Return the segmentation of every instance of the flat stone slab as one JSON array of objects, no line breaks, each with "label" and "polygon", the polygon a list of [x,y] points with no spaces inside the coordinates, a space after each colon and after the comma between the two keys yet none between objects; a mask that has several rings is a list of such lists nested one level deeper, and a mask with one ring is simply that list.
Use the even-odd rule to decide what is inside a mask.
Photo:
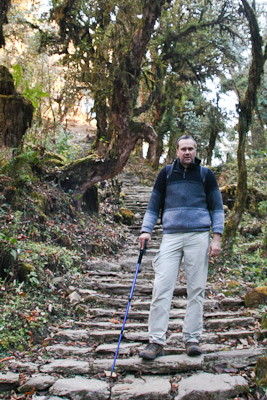
[{"label": "flat stone slab", "polygon": [[227,374],[221,374],[217,375],[206,373],[199,373],[201,374],[196,374],[179,382],[178,396],[175,397],[175,400],[226,400],[235,396],[239,394],[240,392],[245,393],[249,391],[248,383],[244,377],[240,376],[231,376]]},{"label": "flat stone slab", "polygon": [[145,377],[144,379],[136,378],[130,375],[125,377],[124,382],[125,383],[117,384],[112,388],[111,393],[111,400],[119,399],[122,400],[131,399],[146,400],[150,399],[157,400],[166,400],[171,399],[170,394],[171,386],[169,377]]},{"label": "flat stone slab", "polygon": [[[88,322],[78,322],[77,325],[86,327],[90,329],[98,329],[103,330],[104,328],[108,330],[117,329],[122,326],[123,320],[116,321],[112,322],[108,322],[102,321],[99,322],[97,321],[92,320]],[[143,328],[141,329],[147,330],[148,329],[148,325],[147,323],[129,322],[127,321],[126,325],[128,330],[129,329],[138,329]],[[91,333],[90,336],[91,338]]]},{"label": "flat stone slab", "polygon": [[127,323],[126,326],[124,330],[123,335],[125,338],[127,340],[136,342],[137,341],[142,341],[140,342],[147,341],[148,341],[148,334],[147,330],[145,331],[135,332],[127,331]]},{"label": "flat stone slab", "polygon": [[[119,355],[129,355],[133,352],[137,350],[135,349],[142,346],[142,344],[140,343],[120,343],[119,350]],[[103,345],[99,345],[95,350],[96,353],[115,353],[117,349],[117,344],[101,344]]]},{"label": "flat stone slab", "polygon": [[20,376],[18,373],[8,372],[6,374],[2,373],[0,373],[0,391],[12,390],[18,386],[19,386]]},{"label": "flat stone slab", "polygon": [[[194,370],[203,370],[203,356],[195,357],[189,357],[184,354],[180,355],[171,355],[159,357],[152,361],[145,361],[138,356],[133,357],[126,359],[117,359],[116,362],[114,372],[124,372],[126,371],[131,372],[141,371],[144,373],[157,374],[161,375],[187,371]],[[98,373],[103,371],[111,369],[113,362],[110,358],[105,360],[96,360],[92,363],[91,368],[92,373]]]},{"label": "flat stone slab", "polygon": [[[134,272],[136,268],[138,259],[138,253],[136,253],[136,257],[129,258],[122,260],[121,260],[120,264],[122,268],[123,271],[130,271]],[[142,262],[139,268],[139,272],[141,272],[144,270],[151,269],[152,271],[152,259],[142,258]]]},{"label": "flat stone slab", "polygon": [[57,339],[79,341],[88,340],[90,337],[89,332],[86,330],[79,329],[75,330],[76,329],[65,329],[67,330],[62,330],[55,333],[54,337]]},{"label": "flat stone slab", "polygon": [[212,319],[205,321],[204,322],[204,327],[214,329],[224,327],[251,326],[253,325],[254,321],[255,321],[253,317],[241,317],[237,318],[232,318],[216,319]]},{"label": "flat stone slab", "polygon": [[223,351],[221,351],[204,355],[204,362],[207,368],[214,368],[214,366],[221,365],[237,368],[243,368],[249,365],[255,365],[258,358],[262,356],[267,354],[267,349],[263,348],[252,348],[248,349]]},{"label": "flat stone slab", "polygon": [[57,344],[57,345],[48,346],[44,349],[49,353],[50,353],[54,355],[56,353],[60,354],[62,357],[62,355],[66,356],[71,355],[88,355],[92,350],[92,348],[90,347],[85,347],[69,346],[61,344]]},{"label": "flat stone slab", "polygon": [[100,261],[91,261],[86,263],[86,269],[90,271],[90,270],[94,271],[97,269],[101,270],[99,271],[116,272],[121,271],[121,267],[120,264],[112,262],[108,262],[103,260],[98,260]]},{"label": "flat stone slab", "polygon": [[84,361],[78,361],[70,359],[59,359],[44,365],[40,367],[40,371],[43,373],[62,373],[67,375],[70,374],[85,374],[89,372],[89,363]]},{"label": "flat stone slab", "polygon": [[44,390],[48,389],[50,387],[56,382],[57,378],[53,376],[45,375],[40,374],[32,377],[21,386],[17,390],[22,393],[29,392],[34,388],[41,391]]},{"label": "flat stone slab", "polygon": [[[142,371],[142,373],[151,374],[159,374],[157,375],[180,373],[195,370],[209,371],[217,366],[231,367],[236,368],[243,368],[248,365],[255,365],[258,358],[267,352],[267,351],[262,348],[254,348],[250,349],[224,351],[220,351],[195,357],[190,357],[185,354],[168,355],[156,358],[155,360],[147,361],[138,356],[134,356],[127,359],[123,359],[117,358],[114,372],[131,372]],[[94,360],[90,366],[93,373],[98,373],[111,368],[113,360],[109,359],[104,360]]]},{"label": "flat stone slab", "polygon": [[79,400],[89,400],[93,399],[100,400],[105,400],[110,398],[110,391],[109,384],[104,381],[102,381],[95,379],[87,379],[83,377],[77,377],[73,378],[60,379],[56,381],[54,385],[49,389],[49,394],[56,396],[62,397],[66,397],[72,399]]},{"label": "flat stone slab", "polygon": [[[205,332],[202,334],[201,339],[200,345],[202,345],[202,343],[220,343],[222,339],[227,340],[231,339],[235,339],[246,338],[253,335],[253,332],[248,330],[229,330],[231,331],[211,333]],[[174,345],[183,341],[183,337],[182,332],[177,332],[179,333],[171,333],[171,335],[167,338],[166,343],[169,345]],[[131,335],[132,339],[130,340],[133,340],[134,335]],[[135,339],[136,341],[138,340],[136,335]],[[143,340],[141,338],[141,336],[139,340]]]},{"label": "flat stone slab", "polygon": [[[94,330],[90,332],[90,335],[91,339],[101,342],[105,341],[105,339],[110,340],[119,339],[119,338],[121,331],[122,330]],[[117,328],[121,327],[118,324]]]},{"label": "flat stone slab", "polygon": [[31,362],[19,361],[15,360],[11,360],[7,363],[9,364],[9,368],[13,370],[13,371],[15,370],[21,372],[26,372],[37,373],[39,368],[39,365]]}]

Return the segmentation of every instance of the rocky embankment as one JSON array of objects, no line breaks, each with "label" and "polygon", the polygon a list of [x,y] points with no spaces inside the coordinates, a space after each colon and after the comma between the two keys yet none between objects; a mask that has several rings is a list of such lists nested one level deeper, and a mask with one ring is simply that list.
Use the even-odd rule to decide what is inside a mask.
[{"label": "rocky embankment", "polygon": [[198,400],[205,399],[224,400],[244,395],[249,391],[254,366],[258,358],[266,353],[257,331],[257,326],[253,310],[245,308],[242,298],[229,298],[221,296],[220,292],[215,290],[213,282],[208,282],[205,304],[204,321],[204,331],[201,344],[204,353],[201,357],[189,358],[185,352],[181,334],[186,304],[186,280],[182,269],[177,282],[171,309],[167,343],[164,356],[150,362],[142,360],[139,356],[139,351],[147,344],[147,326],[153,281],[153,271],[152,262],[160,242],[162,233],[160,225],[156,226],[152,242],[141,264],[115,368],[115,376],[111,378],[110,373],[132,285],[139,253],[138,238],[142,216],[144,212],[152,189],[141,186],[137,178],[125,173],[122,177],[126,206],[136,214],[136,224],[130,228],[126,247],[120,260],[112,263],[100,260],[88,263],[84,275],[74,277],[72,282],[68,284],[71,295],[68,300],[82,309],[79,317],[68,320],[60,326],[50,326],[46,345],[28,354],[21,354],[2,361],[2,371],[0,375],[0,397],[9,398],[8,396],[18,399],[27,393],[28,398],[39,400],[82,399],[153,399]]}]

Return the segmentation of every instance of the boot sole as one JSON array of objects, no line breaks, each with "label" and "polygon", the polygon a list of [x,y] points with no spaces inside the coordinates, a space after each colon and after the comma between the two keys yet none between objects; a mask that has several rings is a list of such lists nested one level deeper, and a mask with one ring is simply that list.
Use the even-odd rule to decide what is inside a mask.
[{"label": "boot sole", "polygon": [[162,352],[160,353],[155,356],[148,355],[144,353],[140,353],[140,357],[147,360],[154,360],[156,358],[164,355],[164,352]]},{"label": "boot sole", "polygon": [[202,355],[202,352],[194,351],[190,352],[187,354],[187,355],[191,357],[194,357]]}]

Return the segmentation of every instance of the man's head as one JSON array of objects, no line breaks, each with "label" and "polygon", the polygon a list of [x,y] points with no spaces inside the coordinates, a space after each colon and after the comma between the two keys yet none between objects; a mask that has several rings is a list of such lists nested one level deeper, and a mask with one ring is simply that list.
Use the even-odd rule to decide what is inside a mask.
[{"label": "man's head", "polygon": [[176,152],[178,159],[179,157],[180,162],[184,168],[187,168],[191,163],[192,165],[195,161],[196,153],[196,143],[194,139],[191,136],[187,135],[183,135],[178,139],[177,144],[177,148]]}]

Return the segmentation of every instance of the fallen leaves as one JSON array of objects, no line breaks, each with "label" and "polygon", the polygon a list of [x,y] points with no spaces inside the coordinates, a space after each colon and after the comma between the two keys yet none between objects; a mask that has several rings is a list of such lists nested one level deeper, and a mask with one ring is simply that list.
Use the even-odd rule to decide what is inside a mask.
[{"label": "fallen leaves", "polygon": [[117,319],[113,318],[109,321],[112,323],[119,324],[120,323]]},{"label": "fallen leaves", "polygon": [[7,356],[9,357],[5,357],[1,359],[0,358],[0,363],[13,359],[15,359],[15,357],[13,356]]}]

